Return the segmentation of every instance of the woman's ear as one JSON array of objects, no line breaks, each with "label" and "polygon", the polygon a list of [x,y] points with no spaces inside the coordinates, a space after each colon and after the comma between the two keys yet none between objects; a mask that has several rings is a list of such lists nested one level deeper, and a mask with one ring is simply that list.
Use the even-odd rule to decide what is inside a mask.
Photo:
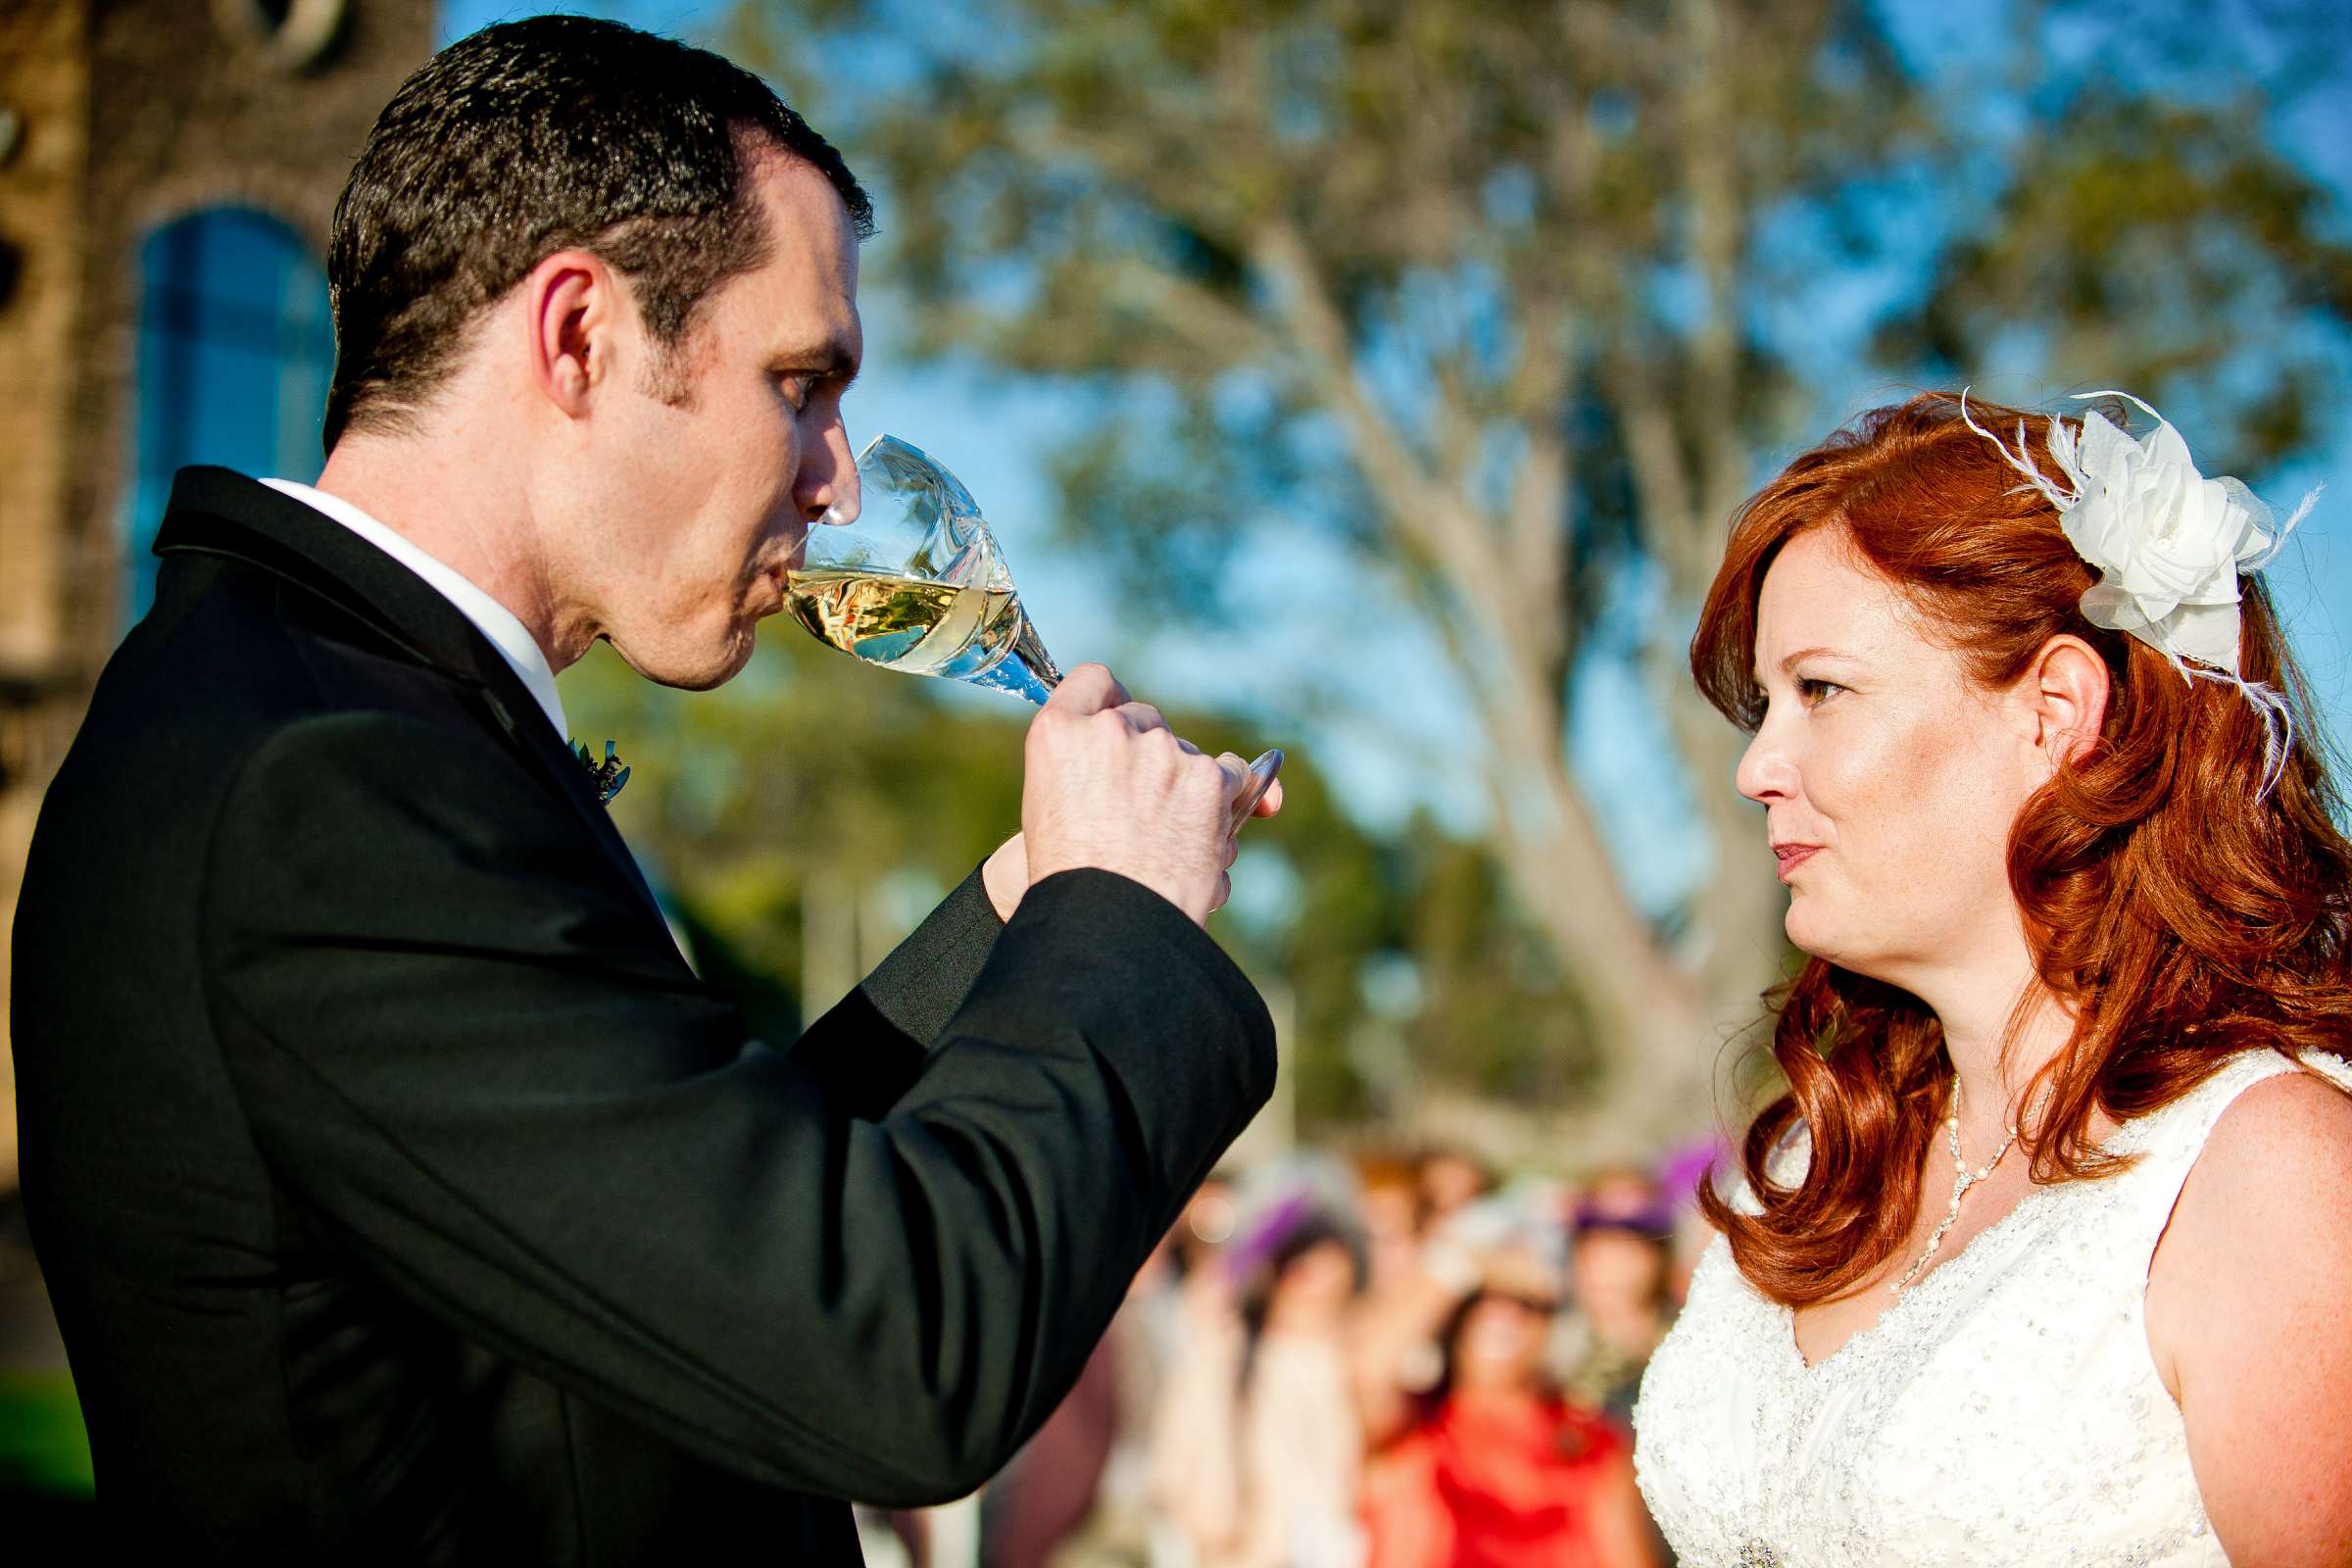
[{"label": "woman's ear", "polygon": [[2110,692],[2110,674],[2105,662],[2089,644],[2073,634],[2061,634],[2045,642],[2014,689],[2033,727],[2034,743],[2052,770],[2088,753],[2102,732]]}]

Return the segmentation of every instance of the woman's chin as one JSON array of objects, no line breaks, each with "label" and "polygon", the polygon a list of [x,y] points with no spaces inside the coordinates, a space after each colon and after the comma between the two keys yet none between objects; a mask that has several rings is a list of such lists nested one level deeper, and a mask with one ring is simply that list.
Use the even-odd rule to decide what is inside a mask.
[{"label": "woman's chin", "polygon": [[1881,944],[1867,945],[1854,941],[1850,930],[1824,930],[1827,922],[1800,920],[1793,909],[1784,928],[1791,945],[1808,956],[1859,976],[1901,987],[1910,971]]},{"label": "woman's chin", "polygon": [[1833,922],[1826,920],[1814,901],[1809,901],[1802,893],[1795,893],[1784,920],[1784,932],[1791,945],[1808,956],[1836,963],[1843,963],[1839,954],[1841,946]]}]

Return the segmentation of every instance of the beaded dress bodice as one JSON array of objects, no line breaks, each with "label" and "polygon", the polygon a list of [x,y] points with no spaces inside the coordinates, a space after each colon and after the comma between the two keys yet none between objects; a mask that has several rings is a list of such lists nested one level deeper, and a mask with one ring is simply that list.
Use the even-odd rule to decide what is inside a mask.
[{"label": "beaded dress bodice", "polygon": [[[2121,1175],[2037,1188],[1817,1365],[1803,1362],[1789,1310],[1751,1289],[1717,1237],[1696,1267],[1686,1307],[1648,1368],[1635,1414],[1639,1483],[1684,1568],[2065,1563],[2074,1568],[2224,1566],[2190,1468],[2183,1423],[2154,1365],[2142,1313],[2148,1265],[2185,1176],[2222,1112],[2244,1089],[2293,1065],[2272,1052],[2239,1054],[2189,1095],[2120,1129],[2104,1147],[2140,1157]],[[2313,1066],[2352,1091],[2352,1068],[2316,1058]],[[1802,1172],[1802,1146],[1789,1151],[1776,1181]]]}]

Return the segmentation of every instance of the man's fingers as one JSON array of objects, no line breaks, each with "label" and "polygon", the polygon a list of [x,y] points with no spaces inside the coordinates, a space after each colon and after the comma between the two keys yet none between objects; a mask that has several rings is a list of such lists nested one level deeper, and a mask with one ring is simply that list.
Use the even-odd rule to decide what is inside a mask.
[{"label": "man's fingers", "polygon": [[1027,737],[1023,811],[1025,858],[1030,880],[1066,868],[1091,865],[1120,872],[1158,892],[1197,922],[1230,897],[1238,815],[1273,815],[1281,797],[1264,798],[1278,755],[1268,753],[1257,772],[1237,754],[1210,755],[1176,734],[1156,706],[1134,701],[1107,668],[1097,663],[1074,667],[1031,725]]},{"label": "man's fingers", "polygon": [[1136,733],[1147,733],[1156,729],[1163,730],[1169,727],[1164,717],[1156,708],[1150,704],[1129,701],[1121,703],[1117,710]]},{"label": "man's fingers", "polygon": [[[1238,801],[1242,794],[1259,776],[1236,753],[1224,753],[1217,759],[1226,775],[1226,793],[1229,801]],[[1272,817],[1281,810],[1284,798],[1284,787],[1278,778],[1268,782],[1266,789],[1252,805],[1249,817]]]},{"label": "man's fingers", "polygon": [[1091,662],[1078,665],[1067,673],[1051,696],[1047,705],[1080,712],[1090,712],[1121,708],[1132,702],[1129,693],[1105,665]]}]

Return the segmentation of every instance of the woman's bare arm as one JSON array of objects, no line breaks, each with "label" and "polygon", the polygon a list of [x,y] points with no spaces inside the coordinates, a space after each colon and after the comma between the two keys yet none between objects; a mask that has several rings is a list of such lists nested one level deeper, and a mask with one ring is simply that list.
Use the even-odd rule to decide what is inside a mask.
[{"label": "woman's bare arm", "polygon": [[2181,1407],[2194,1473],[2219,1543],[2231,1560],[2282,1568],[2344,1568],[2352,1558],[2352,1340],[2343,1330],[2352,1296],[2352,1099],[2315,1075],[2292,1072],[2251,1087],[2225,1112],[2184,1185],[2151,1266],[2146,1301],[2149,1340],[2160,1373]]}]

